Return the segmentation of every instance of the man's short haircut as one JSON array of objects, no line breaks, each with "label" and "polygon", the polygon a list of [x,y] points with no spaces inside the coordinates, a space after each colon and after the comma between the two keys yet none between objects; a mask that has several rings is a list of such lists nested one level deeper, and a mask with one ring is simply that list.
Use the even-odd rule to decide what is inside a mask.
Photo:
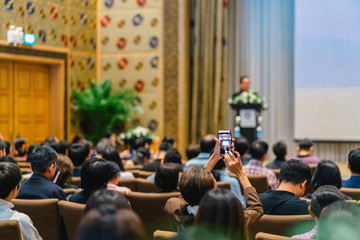
[{"label": "man's short haircut", "polygon": [[77,144],[72,144],[69,149],[68,156],[72,161],[75,167],[78,167],[82,165],[85,161],[89,154],[90,149],[83,143],[75,143]]},{"label": "man's short haircut", "polygon": [[31,162],[30,161],[29,157],[31,152],[33,152],[33,150],[37,147],[41,145],[38,144],[31,144],[28,149],[28,151],[27,162]]},{"label": "man's short haircut", "polygon": [[239,83],[241,84],[245,78],[251,79],[250,78],[250,77],[246,75],[244,75],[240,77]]},{"label": "man's short haircut", "polygon": [[348,161],[350,168],[351,172],[358,174],[360,174],[360,148],[358,148],[351,151],[350,152],[348,156]]},{"label": "man's short haircut", "polygon": [[6,153],[6,151],[7,146],[5,142],[5,141],[0,141],[0,151],[4,151],[4,149]]},{"label": "man's short haircut", "polygon": [[167,151],[164,158],[164,163],[171,163],[180,164],[181,166],[182,162],[182,157],[180,153],[181,152],[179,152],[175,149],[171,149]]},{"label": "man's short haircut", "polygon": [[81,186],[85,189],[92,191],[94,191],[98,189],[105,188],[107,184],[110,179],[111,171],[112,169],[109,163],[109,162],[104,159],[98,158],[92,158],[84,163],[82,167],[81,174]]},{"label": "man's short haircut", "polygon": [[145,147],[146,143],[148,142],[146,138],[136,138],[134,142],[134,149],[136,150],[140,148],[141,147]]},{"label": "man's short haircut", "polygon": [[250,153],[253,159],[261,160],[264,157],[268,150],[268,144],[266,142],[259,140],[252,142],[250,149]]},{"label": "man's short haircut", "polygon": [[201,199],[205,194],[207,192],[215,187],[215,181],[211,172],[207,169],[203,167],[199,166],[189,166],[184,172],[181,177],[179,185],[180,191],[182,196],[187,203],[192,206],[198,205]]},{"label": "man's short haircut", "polygon": [[171,144],[167,142],[162,142],[164,143],[161,143],[159,147],[159,151],[167,151],[172,148],[172,144]]},{"label": "man's short haircut", "polygon": [[29,158],[31,165],[31,167],[34,173],[41,173],[39,174],[45,173],[49,166],[52,164],[56,163],[57,159],[57,154],[55,150],[48,146],[44,145],[45,146],[39,146],[34,148],[32,152],[29,154]]},{"label": "man's short haircut", "polygon": [[324,208],[333,203],[337,201],[344,201],[346,200],[346,196],[336,187],[331,185],[325,185],[320,187],[312,194],[311,201],[311,211],[319,218],[321,213]]},{"label": "man's short haircut", "polygon": [[312,146],[313,148],[314,143],[313,145],[313,141],[310,141],[312,140],[305,138],[307,139],[302,139],[298,144],[300,150],[309,150]]},{"label": "man's short haircut", "polygon": [[66,155],[66,151],[69,150],[69,149],[71,145],[68,141],[64,140],[63,140],[59,142],[58,145],[57,153],[61,154]]},{"label": "man's short haircut", "polygon": [[[109,138],[104,138],[102,139],[98,142],[96,146],[96,150],[98,154],[104,154],[104,152],[108,149],[114,149],[111,143]],[[90,151],[90,146],[89,149]]]},{"label": "man's short haircut", "polygon": [[22,179],[20,168],[16,165],[12,163],[8,162],[0,162],[0,198],[3,199],[7,198],[12,190],[16,187],[18,186]]},{"label": "man's short haircut", "polygon": [[162,141],[163,142],[167,142],[171,144],[172,145],[174,145],[175,141],[175,138],[173,136],[167,135],[169,136],[165,136]]},{"label": "man's short haircut", "polygon": [[205,135],[200,141],[200,151],[206,153],[210,153],[213,149],[214,148],[216,143],[212,136],[213,135]]},{"label": "man's short haircut", "polygon": [[188,160],[194,158],[198,156],[200,152],[200,145],[198,144],[190,144],[186,149],[186,155]]},{"label": "man's short haircut", "polygon": [[13,163],[17,165],[17,161],[15,161],[12,157],[8,156],[2,156],[4,157],[0,157],[0,162],[9,162]]},{"label": "man's short haircut", "polygon": [[176,190],[178,184],[179,174],[180,169],[176,164],[172,163],[165,163],[158,168],[155,174],[155,185],[160,189],[164,191],[170,192]]},{"label": "man's short haircut", "polygon": [[287,147],[285,143],[281,141],[278,142],[273,145],[273,151],[276,156],[277,159],[281,159],[285,160],[285,156],[287,152]]},{"label": "man's short haircut", "polygon": [[23,145],[25,145],[25,139],[22,137],[17,137],[14,141],[14,146],[16,151],[17,151],[21,150]]},{"label": "man's short haircut", "polygon": [[237,151],[242,157],[249,149],[249,143],[247,139],[243,137],[240,137],[236,138],[234,143],[235,151]]},{"label": "man's short haircut", "polygon": [[101,189],[96,191],[91,195],[91,196],[86,203],[86,206],[84,212],[85,213],[92,209],[98,209],[99,207],[103,207],[111,205],[113,205],[118,209],[130,209],[130,207],[128,201],[124,195],[117,191],[114,191],[105,189]]},{"label": "man's short haircut", "polygon": [[280,174],[279,179],[280,183],[283,182],[287,182],[292,183],[295,185],[299,184],[307,180],[307,185],[311,180],[311,171],[309,165],[306,164],[299,160],[290,160],[284,162],[280,170]]}]

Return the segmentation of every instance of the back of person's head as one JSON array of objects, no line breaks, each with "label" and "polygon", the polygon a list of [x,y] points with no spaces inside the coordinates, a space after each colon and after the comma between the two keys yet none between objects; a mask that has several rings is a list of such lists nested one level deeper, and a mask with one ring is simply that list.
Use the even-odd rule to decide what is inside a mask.
[{"label": "back of person's head", "polygon": [[167,142],[162,142],[164,143],[161,143],[159,147],[159,151],[165,151],[165,152],[172,148],[172,144],[171,144]]},{"label": "back of person's head", "polygon": [[84,163],[82,167],[81,174],[81,186],[85,189],[89,189],[87,190],[94,191],[103,188],[105,188],[108,182],[111,178],[110,177],[112,169],[110,164],[109,163],[109,162],[104,159],[98,158],[92,158]]},{"label": "back of person's head", "polygon": [[287,147],[285,143],[281,141],[278,142],[273,145],[273,151],[276,156],[277,159],[281,159],[285,160],[285,157],[287,153]]},{"label": "back of person's head", "polygon": [[182,163],[182,157],[180,153],[181,152],[179,152],[175,149],[171,149],[167,151],[165,156],[164,159],[164,163],[173,163],[181,165]]},{"label": "back of person's head", "polygon": [[243,156],[247,151],[248,153],[249,147],[249,143],[247,139],[243,137],[239,137],[235,139],[234,145],[235,151],[236,151],[241,155],[239,156]]},{"label": "back of person's head", "polygon": [[49,166],[56,163],[58,158],[57,154],[55,150],[48,146],[44,145],[45,146],[39,146],[34,148],[32,152],[29,154],[29,158],[31,165],[32,171],[35,173],[41,174],[45,173]]},{"label": "back of person's head", "polygon": [[231,237],[229,237],[219,232],[214,229],[208,227],[196,225],[190,227],[188,227],[184,230],[179,232],[172,240],[235,240]]},{"label": "back of person's head", "polygon": [[179,184],[180,191],[182,196],[187,203],[192,206],[198,205],[201,199],[205,194],[207,192],[215,187],[215,180],[213,176],[209,170],[203,167],[199,166],[189,166],[184,172],[181,177]]},{"label": "back of person's head", "polygon": [[330,185],[323,185],[325,186],[321,186],[312,194],[311,201],[311,205],[310,203],[311,208],[311,212],[313,212],[316,216],[319,219],[320,215],[324,208],[333,203],[337,201],[345,201],[346,197],[339,189],[334,186]]},{"label": "back of person's head", "polygon": [[28,150],[27,162],[31,162],[30,161],[29,157],[30,153],[37,147],[41,145],[37,144],[31,144],[28,149]]},{"label": "back of person's head", "polygon": [[14,145],[15,149],[18,153],[19,156],[24,156],[26,154],[26,150],[25,145],[26,143],[24,138],[22,137],[17,137],[14,141]]},{"label": "back of person's head", "polygon": [[257,140],[252,143],[250,147],[250,153],[253,159],[260,160],[267,154],[268,149],[268,145],[265,141]]},{"label": "back of person's head", "polygon": [[141,165],[145,164],[146,160],[150,158],[151,156],[150,150],[149,149],[144,147],[141,147],[136,150],[135,158],[134,156],[133,162],[137,165]]},{"label": "back of person's head", "polygon": [[48,145],[52,143],[58,143],[58,141],[57,137],[53,136],[50,136],[46,138],[42,143],[42,145]]},{"label": "back of person's head", "polygon": [[145,138],[136,138],[134,142],[134,149],[136,150],[140,148],[140,147],[144,147],[145,148],[147,143],[147,139]]},{"label": "back of person's head", "polygon": [[85,141],[85,140],[84,136],[80,134],[76,134],[73,138],[71,143],[73,144],[78,143]]},{"label": "back of person's head", "polygon": [[163,142],[167,142],[170,143],[174,148],[175,138],[173,136],[167,135],[169,136],[165,136],[162,141]]},{"label": "back of person's head", "polygon": [[6,155],[9,155],[10,153],[11,146],[10,142],[4,140],[3,143],[4,141],[5,147],[5,151]]},{"label": "back of person's head", "polygon": [[111,131],[107,131],[105,135],[106,138],[109,138],[113,136],[114,134],[116,136],[115,132]]},{"label": "back of person's head", "polygon": [[0,141],[0,151],[5,151],[6,152],[7,145],[6,145],[5,141]]},{"label": "back of person's head", "polygon": [[19,185],[22,179],[20,168],[16,165],[12,163],[8,162],[0,162],[0,199],[4,199],[8,197],[12,190]]},{"label": "back of person's head", "polygon": [[332,185],[340,189],[342,184],[342,180],[340,171],[338,166],[333,161],[329,160],[323,160],[318,163],[318,164],[311,181],[312,186],[316,189],[321,186],[326,185]]},{"label": "back of person's head", "polygon": [[176,190],[178,185],[179,173],[180,171],[179,166],[173,163],[165,163],[158,168],[155,174],[155,185],[160,189],[164,191],[169,192]]},{"label": "back of person's head", "polygon": [[214,139],[217,136],[210,134],[203,136],[202,139],[200,141],[200,151],[206,153],[210,153],[213,148],[214,148],[216,143]]},{"label": "back of person's head", "polygon": [[68,156],[72,161],[75,167],[79,167],[84,163],[86,159],[89,155],[90,149],[83,143],[75,143],[77,144],[72,144],[69,149]]},{"label": "back of person's head", "polygon": [[298,144],[299,150],[309,150],[312,146],[313,148],[314,143],[313,145],[313,141],[310,141],[312,140],[306,138],[306,139],[301,140]]},{"label": "back of person's head", "polygon": [[97,153],[102,155],[107,149],[114,149],[114,148],[111,143],[111,142],[108,138],[104,138],[102,139],[97,143],[96,147],[96,151]]},{"label": "back of person's head", "polygon": [[128,209],[122,209],[118,210],[114,207],[112,208],[108,207],[104,208],[100,207],[97,209],[93,209],[87,212],[83,218],[80,225],[77,236],[77,240],[139,240],[144,238],[144,232],[142,223],[139,217],[132,211]]},{"label": "back of person's head", "polygon": [[111,148],[108,148],[103,154],[103,158],[109,161],[115,162],[119,167],[121,171],[124,171],[124,168],[119,154],[118,151],[115,150]]},{"label": "back of person's head", "polygon": [[322,240],[355,240],[359,239],[360,233],[360,227],[359,229],[360,221],[360,209],[358,204],[346,202],[339,201],[332,204],[325,209],[321,214],[319,222],[318,235],[317,239]]},{"label": "back of person's head", "polygon": [[0,157],[0,162],[10,162],[15,164],[18,165],[17,162],[18,161],[15,161],[12,157],[8,156],[2,156],[4,157]]},{"label": "back of person's head", "polygon": [[198,156],[200,152],[200,145],[198,144],[190,144],[186,149],[186,155],[188,160],[194,158]]},{"label": "back of person's head", "polygon": [[350,151],[348,157],[348,161],[350,168],[351,172],[358,174],[360,174],[360,148]]},{"label": "back of person's head", "polygon": [[196,223],[200,225],[204,225],[215,230],[235,239],[245,239],[247,234],[244,217],[244,213],[241,202],[238,199],[230,190],[224,189],[213,189],[206,193],[200,202],[198,210],[196,216]]},{"label": "back of person's head", "polygon": [[290,160],[285,162],[284,162],[280,170],[279,182],[287,182],[296,185],[303,182],[307,179],[307,184],[310,182],[311,178],[311,172],[310,167],[306,164],[299,160]]},{"label": "back of person's head", "polygon": [[64,187],[70,180],[73,174],[73,164],[71,160],[66,156],[62,154],[58,154],[57,165],[57,169],[60,173],[57,179],[56,184],[60,186],[60,187]]},{"label": "back of person's head", "polygon": [[130,209],[130,207],[128,201],[124,195],[117,191],[115,191],[104,189],[99,189],[93,193],[86,203],[86,206],[84,211],[86,214],[89,210],[93,209],[97,209],[102,206],[114,205],[117,209]]},{"label": "back of person's head", "polygon": [[109,180],[113,179],[117,177],[121,171],[118,165],[119,164],[114,163],[116,162],[108,161],[109,167],[110,167]]},{"label": "back of person's head", "polygon": [[61,154],[66,155],[66,154],[69,149],[71,145],[68,141],[64,140],[63,140],[59,142],[58,145],[57,153]]}]

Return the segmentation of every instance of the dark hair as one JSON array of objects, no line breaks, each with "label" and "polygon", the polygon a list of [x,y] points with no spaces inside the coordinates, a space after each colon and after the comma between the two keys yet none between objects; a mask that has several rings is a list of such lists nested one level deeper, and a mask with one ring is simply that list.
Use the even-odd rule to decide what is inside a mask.
[{"label": "dark hair", "polygon": [[139,217],[132,211],[128,209],[122,209],[118,210],[113,206],[112,210],[100,207],[99,209],[93,209],[86,213],[81,222],[78,232],[77,236],[77,240],[103,240],[107,239],[114,240],[134,240],[143,239],[145,235],[141,221]]},{"label": "dark hair", "polygon": [[89,189],[87,190],[94,191],[103,188],[105,188],[108,182],[111,178],[110,177],[112,168],[111,167],[109,163],[109,162],[104,159],[98,158],[92,158],[84,163],[82,167],[81,174],[81,186],[85,189]]},{"label": "dark hair", "polygon": [[187,203],[192,206],[198,205],[201,199],[205,194],[208,191],[215,187],[215,182],[213,177],[210,171],[204,167],[198,166],[189,166],[184,172],[181,177],[179,184],[180,191],[182,196]]},{"label": "dark hair", "polygon": [[208,153],[210,153],[213,148],[214,148],[216,143],[214,139],[215,136],[213,135],[208,135],[210,134],[206,135],[200,140],[200,148],[201,152]]},{"label": "dark hair", "polygon": [[134,149],[136,150],[140,148],[141,147],[145,147],[146,143],[147,143],[147,139],[145,138],[136,138],[134,142]]},{"label": "dark hair", "polygon": [[239,137],[235,139],[234,145],[235,151],[239,152],[239,153],[242,157],[249,149],[249,143],[247,139],[243,137]]},{"label": "dark hair", "polygon": [[235,239],[247,239],[247,233],[242,205],[238,198],[229,190],[225,189],[213,189],[206,193],[200,201],[199,208],[196,215],[196,224],[203,225],[213,229]]},{"label": "dark hair", "polygon": [[161,143],[159,147],[159,151],[167,151],[172,148],[172,144],[171,144],[167,142],[162,142],[164,143]]},{"label": "dark hair", "polygon": [[78,167],[82,165],[85,161],[89,154],[90,150],[84,143],[74,143],[76,144],[72,144],[69,149],[68,156],[72,161],[75,167]]},{"label": "dark hair", "polygon": [[56,151],[50,147],[45,145],[43,146],[39,146],[34,148],[32,152],[29,154],[29,158],[31,165],[32,171],[35,173],[41,173],[39,174],[45,173],[49,166],[52,164],[56,163],[58,157]]},{"label": "dark hair", "polygon": [[72,143],[73,144],[78,143],[84,140],[85,140],[84,136],[80,134],[76,134],[72,140],[71,144]]},{"label": "dark hair", "polygon": [[49,145],[53,143],[56,143],[57,141],[55,136],[50,136],[48,137],[43,141],[41,145]]},{"label": "dark hair", "polygon": [[110,169],[109,180],[113,179],[117,176],[119,175],[120,171],[121,171],[119,167],[115,162],[109,161],[108,162],[109,166],[110,164]]},{"label": "dark hair", "polygon": [[57,153],[65,155],[67,150],[69,150],[69,149],[71,145],[68,141],[64,140],[60,141],[58,144]]},{"label": "dark hair", "polygon": [[358,148],[351,151],[350,152],[348,156],[348,161],[350,168],[351,172],[358,174],[360,174],[360,148]]},{"label": "dark hair", "polygon": [[179,168],[176,164],[172,163],[165,163],[158,168],[155,174],[155,185],[160,189],[163,191],[167,192],[171,192],[177,189],[178,183],[179,173],[180,169]]},{"label": "dark hair", "polygon": [[312,141],[311,140],[306,138],[306,139],[301,140],[298,144],[300,150],[308,150],[314,145]]},{"label": "dark hair", "polygon": [[281,141],[278,142],[273,145],[273,151],[276,156],[277,159],[281,159],[285,160],[285,158],[287,151],[287,147],[285,143]]},{"label": "dark hair", "polygon": [[332,185],[340,189],[342,184],[341,174],[339,168],[333,161],[327,160],[323,160],[318,163],[311,182],[312,186],[316,189],[321,186],[326,185]]},{"label": "dark hair", "polygon": [[182,162],[182,158],[180,153],[175,149],[171,149],[167,151],[164,158],[164,163],[171,163],[180,164],[181,166]]},{"label": "dark hair", "polygon": [[345,201],[346,199],[345,195],[337,188],[335,186],[331,185],[323,185],[325,186],[321,186],[312,194],[311,201],[311,211],[319,218],[321,213],[324,208],[333,203],[340,200],[341,201]]},{"label": "dark hair", "polygon": [[28,149],[28,151],[27,162],[31,162],[30,161],[29,157],[31,152],[33,152],[33,150],[37,147],[41,145],[38,144],[31,144]]},{"label": "dark hair", "polygon": [[115,162],[119,167],[121,171],[124,171],[124,169],[119,153],[115,150],[111,148],[108,148],[103,154],[103,158],[109,161]]},{"label": "dark hair", "polygon": [[190,144],[186,149],[186,155],[188,160],[194,158],[198,156],[200,152],[200,145],[198,144]]},{"label": "dark hair", "polygon": [[5,142],[5,141],[0,141],[0,149],[1,151],[5,150],[6,153],[6,151],[7,146]]},{"label": "dark hair", "polygon": [[25,139],[22,137],[17,137],[14,141],[14,145],[15,149],[18,153],[19,156],[23,156],[27,154],[26,149],[22,149],[22,148],[25,144]]},{"label": "dark hair", "polygon": [[245,75],[244,75],[240,77],[239,83],[241,84],[244,79],[246,78],[250,79],[249,76]]},{"label": "dark hair", "polygon": [[104,154],[107,149],[114,149],[114,148],[111,143],[110,139],[106,138],[101,139],[99,142],[98,142],[96,146],[96,150],[98,154]]},{"label": "dark hair", "polygon": [[8,156],[2,156],[4,157],[0,157],[0,162],[9,162],[13,163],[17,165],[17,161],[15,161],[12,157]]},{"label": "dark hair", "polygon": [[12,190],[16,187],[18,186],[22,179],[20,168],[16,165],[12,163],[8,162],[0,162],[0,198],[3,199],[7,198]]},{"label": "dark hair", "polygon": [[100,206],[109,205],[113,205],[118,209],[130,209],[130,207],[128,201],[124,195],[117,191],[113,191],[105,189],[99,189],[93,193],[87,201],[84,213],[86,213],[90,210],[95,208],[96,209],[100,207]]},{"label": "dark hair", "polygon": [[6,155],[9,155],[10,154],[10,150],[11,146],[10,142],[4,140],[3,143],[4,141],[6,148],[5,146],[5,151]]},{"label": "dark hair", "polygon": [[280,170],[279,182],[289,182],[295,184],[295,185],[304,182],[306,179],[307,181],[306,185],[310,182],[311,178],[311,171],[309,165],[306,164],[299,160],[290,160],[284,162]]},{"label": "dark hair", "polygon": [[259,140],[252,142],[250,149],[250,153],[253,159],[261,160],[264,157],[268,150],[268,144],[266,142]]},{"label": "dark hair", "polygon": [[57,169],[60,173],[59,177],[57,179],[56,184],[61,187],[63,188],[70,180],[73,174],[73,164],[71,160],[66,156],[62,154],[58,154],[57,165]]},{"label": "dark hair", "polygon": [[155,120],[153,119],[149,121],[148,126],[149,130],[152,131],[156,131],[156,130],[158,126],[158,122]]},{"label": "dark hair", "polygon": [[116,133],[112,131],[107,131],[105,135],[105,138],[109,138],[114,134]]},{"label": "dark hair", "polygon": [[151,155],[150,150],[144,147],[141,147],[136,150],[136,153],[133,159],[132,159],[135,165],[143,165],[144,163],[145,158],[147,158],[149,159]]},{"label": "dark hair", "polygon": [[173,146],[175,142],[175,138],[173,136],[167,135],[169,136],[165,136],[162,141],[163,142],[167,142],[171,144]]}]

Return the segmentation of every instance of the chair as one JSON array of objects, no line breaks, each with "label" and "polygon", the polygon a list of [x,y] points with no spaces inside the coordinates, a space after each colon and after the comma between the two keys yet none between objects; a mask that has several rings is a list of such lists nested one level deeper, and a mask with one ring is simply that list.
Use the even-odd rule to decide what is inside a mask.
[{"label": "chair", "polygon": [[265,175],[248,175],[248,178],[251,184],[256,190],[258,194],[263,193],[269,190],[269,188],[267,180],[267,176]]},{"label": "chair", "polygon": [[156,230],[153,234],[153,239],[156,240],[166,240],[171,239],[176,236],[177,236],[177,232],[168,231]]},{"label": "chair", "polygon": [[133,170],[129,172],[132,172],[135,178],[145,178],[145,179],[153,174],[155,174],[155,172],[151,172],[138,170]]},{"label": "chair", "polygon": [[152,193],[160,191],[160,189],[156,186],[154,181],[147,180],[142,178],[137,178],[136,181],[137,187],[137,191],[139,192],[148,193]]},{"label": "chair", "polygon": [[140,170],[144,167],[141,165],[134,165],[136,166],[129,167],[125,167],[125,171],[134,170]]},{"label": "chair", "polygon": [[26,162],[27,161],[27,157],[13,157],[14,160],[18,162]]},{"label": "chair", "polygon": [[70,202],[65,201],[61,201],[58,203],[59,207],[60,215],[64,223],[66,232],[68,239],[68,240],[72,240],[76,239],[77,229],[80,224],[81,219],[83,215],[86,204],[81,204]]},{"label": "chair", "polygon": [[308,215],[263,215],[260,220],[256,223],[249,225],[249,233],[250,239],[254,239],[257,233],[262,232],[284,236],[288,236],[290,229],[296,225],[301,223],[305,227],[301,229],[304,232],[296,232],[292,233],[292,235],[306,232],[311,230],[315,225],[314,220]]},{"label": "chair", "polygon": [[309,164],[311,172],[311,175],[314,175],[314,173],[317,167],[317,164]]},{"label": "chair", "polygon": [[69,189],[63,189],[64,192],[66,196],[68,196],[72,194],[77,193],[81,191],[81,189],[71,188],[67,188]]},{"label": "chair", "polygon": [[256,233],[255,240],[292,240],[294,239],[289,237],[277,235],[273,234],[270,234],[261,232],[257,234]]},{"label": "chair", "polygon": [[32,172],[31,168],[26,168],[20,167],[21,173],[23,174],[32,173]]},{"label": "chair", "polygon": [[272,170],[275,174],[278,180],[280,176],[280,169],[271,169],[271,172]]},{"label": "chair", "polygon": [[17,165],[21,168],[30,168],[30,164],[31,166],[30,162],[17,162]]},{"label": "chair", "polygon": [[61,227],[59,214],[58,201],[57,199],[40,199],[36,200],[18,199],[13,199],[12,202],[14,205],[14,210],[23,213],[27,214],[33,222],[34,226],[38,231],[40,235],[44,240],[48,239],[57,240],[61,240]]},{"label": "chair", "polygon": [[75,185],[80,188],[81,188],[81,177],[72,177],[70,180],[69,184]]},{"label": "chair", "polygon": [[216,182],[216,187],[220,189],[224,189],[231,190],[230,182]]},{"label": "chair", "polygon": [[0,221],[0,239],[13,240],[22,240],[22,238],[19,223],[17,220],[3,220],[5,221]]},{"label": "chair", "polygon": [[355,200],[360,200],[360,187],[359,189],[357,188],[340,188],[340,191],[350,197]]},{"label": "chair", "polygon": [[118,186],[127,187],[130,189],[132,190],[130,191],[135,191],[136,193],[137,189],[137,184],[136,179],[120,179],[119,184],[118,182]]}]

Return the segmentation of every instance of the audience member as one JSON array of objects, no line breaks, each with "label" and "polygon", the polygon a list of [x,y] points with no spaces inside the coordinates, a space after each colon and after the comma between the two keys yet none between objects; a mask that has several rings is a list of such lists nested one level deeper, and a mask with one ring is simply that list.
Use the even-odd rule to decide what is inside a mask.
[{"label": "audience member", "polygon": [[17,162],[18,161],[15,161],[12,157],[8,156],[2,156],[4,157],[0,157],[0,162],[10,162],[15,164],[18,165]]},{"label": "audience member", "polygon": [[279,141],[273,145],[273,151],[276,157],[272,162],[266,165],[267,168],[272,169],[280,169],[282,165],[286,160],[287,151],[287,147],[285,143],[281,141]]},{"label": "audience member", "polygon": [[59,186],[64,189],[74,188],[76,189],[79,188],[75,185],[70,184],[71,179],[73,172],[73,164],[71,160],[67,156],[60,154],[58,154],[57,165],[58,174],[59,174],[55,180],[54,178],[55,183]]},{"label": "audience member", "polygon": [[68,141],[64,140],[63,140],[59,142],[58,145],[57,153],[60,154],[67,156],[68,154],[69,149],[71,146],[71,145]]},{"label": "audience member", "polygon": [[96,148],[96,153],[102,155],[103,155],[106,150],[109,149],[115,150],[115,149],[112,144],[109,138],[103,138],[97,143]]},{"label": "audience member", "polygon": [[348,156],[348,168],[350,169],[351,173],[351,177],[347,180],[343,181],[342,186],[342,187],[347,188],[360,188],[360,148],[350,151],[349,155]]},{"label": "audience member", "polygon": [[[182,171],[181,167],[182,163],[182,157],[180,153],[175,149],[169,149],[166,153],[164,158],[160,162],[160,166],[166,163],[173,163],[177,165],[180,169],[180,171]],[[148,179],[147,180],[155,181],[155,173],[146,178]]]},{"label": "audience member", "polygon": [[165,163],[158,168],[155,174],[155,185],[160,189],[159,193],[172,192],[177,190],[178,184],[179,174],[180,170],[179,166],[174,163]]},{"label": "audience member", "polygon": [[108,138],[112,147],[112,148],[116,149],[117,145],[117,142],[116,133],[112,131],[108,131],[105,136],[107,138]]},{"label": "audience member", "polygon": [[292,158],[294,160],[300,160],[305,163],[308,164],[318,164],[320,161],[321,160],[317,157],[312,155],[313,153],[313,146],[314,146],[313,142],[309,139],[303,139],[298,143],[297,150],[298,154],[297,156]]},{"label": "audience member", "polygon": [[186,148],[186,152],[187,160],[197,157],[200,153],[200,145],[198,144],[191,144]]},{"label": "audience member", "polygon": [[24,199],[43,199],[56,198],[59,200],[66,200],[66,196],[62,189],[52,181],[56,172],[57,154],[53,149],[48,146],[44,145],[44,146],[35,147],[29,155],[31,166],[33,173],[29,180],[28,180],[23,183],[17,198]]},{"label": "audience member", "polygon": [[139,147],[136,152],[134,158],[133,156],[132,160],[127,161],[127,165],[131,165],[130,163],[131,161],[133,165],[146,165],[149,161],[150,157],[151,159],[151,154],[149,149],[144,147]]},{"label": "audience member", "polygon": [[119,210],[120,209],[130,209],[130,206],[128,201],[124,195],[117,191],[113,191],[104,189],[100,189],[100,190],[95,191],[91,196],[86,203],[86,207],[85,208],[84,213],[86,213],[92,209],[97,209],[102,206],[106,206],[113,205]]},{"label": "audience member", "polygon": [[307,185],[311,179],[311,171],[309,166],[301,161],[297,160],[289,160],[284,163],[281,168],[279,180],[280,184],[277,190],[270,190],[267,192],[259,194],[260,199],[263,205],[264,210],[264,214],[273,215],[297,215],[308,214],[308,205],[306,201],[299,198],[304,195]]},{"label": "audience member", "polygon": [[214,139],[216,136],[209,134],[203,137],[200,142],[200,154],[196,157],[191,159],[185,164],[185,168],[195,165],[202,166],[204,166],[210,156],[210,152],[212,151],[215,146],[215,142],[216,143]]},{"label": "audience member", "polygon": [[143,171],[156,172],[156,171],[161,164],[162,159],[165,157],[167,151],[172,148],[172,145],[170,143],[166,142],[160,144],[158,153],[157,154],[157,158],[151,163],[147,163],[149,164],[144,165],[143,170],[142,168]]},{"label": "audience member", "polygon": [[241,136],[237,138],[236,137],[234,144],[235,151],[236,151],[240,154],[242,163],[244,167],[250,160],[251,158],[251,155],[247,152],[249,152],[249,143],[247,139]]},{"label": "audience member", "polygon": [[162,141],[163,142],[167,142],[171,144],[172,146],[172,148],[176,148],[176,144],[175,139],[173,136],[167,135],[169,136],[165,136]]},{"label": "audience member", "polygon": [[267,153],[268,149],[268,145],[266,142],[257,140],[259,141],[255,141],[251,144],[250,151],[252,158],[248,163],[248,164],[244,166],[244,169],[247,175],[266,175],[269,187],[273,190],[277,188],[278,186],[278,181],[276,176],[274,172],[267,168],[263,166],[264,161],[267,159],[268,155]]},{"label": "audience member", "polygon": [[12,199],[16,198],[19,192],[22,181],[22,176],[19,167],[12,163],[5,162],[1,162],[0,165],[0,220],[17,220],[20,226],[21,235],[23,240],[38,240],[42,239],[39,235],[38,231],[34,226],[30,218],[26,214],[11,210],[14,206],[11,202]]},{"label": "audience member", "polygon": [[123,166],[123,164],[120,157],[119,153],[115,150],[111,149],[107,149],[103,154],[103,158],[106,160],[111,161],[115,163],[119,166],[120,170],[120,179],[134,179],[134,175],[130,172],[126,172]]},{"label": "audience member", "polygon": [[0,157],[8,155],[6,153],[6,147],[7,147],[5,142],[4,141],[0,141]]},{"label": "audience member", "polygon": [[132,191],[130,189],[126,187],[122,187],[118,186],[118,185],[120,181],[120,169],[118,165],[114,162],[108,161],[108,164],[110,164],[110,169],[109,180],[107,185],[107,189],[110,190],[117,191],[126,194],[130,192]]},{"label": "audience member", "polygon": [[72,140],[71,144],[80,143],[84,143],[86,140],[83,135],[79,134],[76,134]]},{"label": "audience member", "polygon": [[37,147],[41,145],[38,144],[31,144],[28,149],[28,151],[27,160],[25,161],[30,162],[29,156],[32,151]]},{"label": "audience member", "polygon": [[26,157],[27,155],[26,148],[26,144],[25,139],[21,137],[17,137],[14,141],[15,152],[14,152],[13,156],[16,157]]},{"label": "audience member", "polygon": [[89,152],[90,150],[86,144],[82,143],[75,143],[77,144],[72,144],[69,149],[68,157],[70,158],[73,163],[74,167],[73,174],[74,177],[80,177],[81,173],[81,170],[83,163],[89,159]]}]

